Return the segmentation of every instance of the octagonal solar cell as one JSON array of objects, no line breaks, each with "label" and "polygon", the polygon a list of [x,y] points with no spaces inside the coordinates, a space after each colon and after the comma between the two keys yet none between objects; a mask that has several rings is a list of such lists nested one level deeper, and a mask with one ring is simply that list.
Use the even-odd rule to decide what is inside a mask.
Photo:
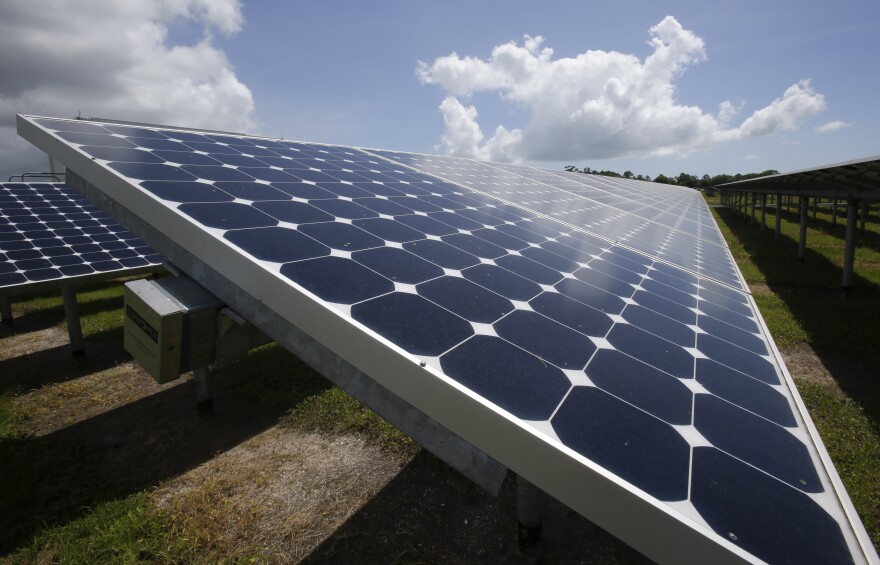
[{"label": "octagonal solar cell", "polygon": [[[162,207],[149,222],[175,222],[179,245],[206,246],[241,268],[230,276],[247,293],[281,282],[290,286],[289,296],[254,296],[265,303],[326,306],[327,318],[290,320],[317,331],[332,318],[346,320],[360,345],[374,343],[383,360],[412,362],[410,380],[462,402],[439,406],[431,401],[415,406],[456,430],[465,407],[491,416],[492,428],[507,430],[503,442],[543,442],[554,461],[583,470],[577,479],[664,508],[663,519],[699,529],[722,552],[747,551],[749,558],[783,561],[805,557],[804,550],[781,547],[764,530],[792,536],[821,557],[839,561],[856,549],[854,532],[839,507],[829,471],[819,457],[788,381],[707,207],[689,192],[662,188],[648,195],[645,185],[471,160],[148,127],[120,126],[25,118],[38,140],[64,141],[85,176],[99,169],[118,178],[117,195],[128,203],[128,194],[150,197]],[[0,225],[0,240],[39,276],[75,255],[122,261],[111,254],[130,250],[105,248],[87,238],[70,243],[73,254],[33,255],[40,237],[15,236],[9,227],[24,224],[15,205]],[[463,436],[512,467],[530,468],[532,454],[485,442],[484,429],[463,429]],[[541,470],[527,478],[552,491],[558,483]],[[326,343],[342,356],[360,354],[347,342]],[[66,218],[56,218],[52,229],[71,229]],[[803,523],[815,536],[778,522]],[[18,270],[0,267],[0,277],[21,275]],[[577,491],[554,493],[579,501]],[[602,512],[578,506],[598,520]],[[753,524],[747,514],[761,514]]]},{"label": "octagonal solar cell", "polygon": [[39,282],[56,281],[67,284],[75,282],[76,278],[101,274],[122,276],[135,269],[159,269],[164,259],[65,185],[60,183],[30,182],[0,183],[0,291],[20,290]]}]

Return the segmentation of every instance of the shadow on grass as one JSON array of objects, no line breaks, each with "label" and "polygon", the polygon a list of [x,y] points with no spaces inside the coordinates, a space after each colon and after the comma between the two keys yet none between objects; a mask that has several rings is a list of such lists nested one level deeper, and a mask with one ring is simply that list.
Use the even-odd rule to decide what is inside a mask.
[{"label": "shadow on grass", "polygon": [[65,382],[112,367],[131,358],[122,347],[123,337],[122,326],[84,336],[85,356],[73,359],[69,343],[39,350],[0,361],[0,394],[7,393],[22,394],[49,384]]},{"label": "shadow on grass", "polygon": [[280,347],[268,347],[252,353],[247,360],[215,374],[213,383],[218,414],[210,418],[199,418],[196,411],[194,383],[190,380],[42,437],[0,440],[0,535],[0,554],[4,554],[28,542],[39,531],[68,521],[88,511],[90,506],[141,491],[186,471],[274,425],[285,412],[305,398],[330,386],[326,381]]},{"label": "shadow on grass", "polygon": [[[758,227],[730,209],[719,209],[718,214],[749,254],[752,262],[765,277],[767,285],[781,300],[806,333],[813,349],[844,391],[865,410],[875,429],[880,430],[880,392],[876,380],[877,367],[880,362],[880,334],[877,329],[877,321],[880,317],[880,286],[856,273],[851,297],[843,298],[840,291],[842,268],[817,251],[811,250],[809,235],[807,241],[807,252],[803,264],[797,260],[797,241],[783,233],[779,242],[774,242],[772,228],[761,234]],[[880,238],[870,230],[860,241],[874,250],[880,248]],[[783,211],[783,218],[790,222],[799,222],[797,213]],[[835,228],[828,223],[831,233],[843,239],[843,227]]]},{"label": "shadow on grass", "polygon": [[[14,318],[12,324],[0,326],[0,338],[18,334],[41,330],[56,326],[66,319],[63,303],[49,307],[28,311],[21,315]],[[123,299],[121,295],[84,301],[78,294],[78,310],[80,318],[112,310],[119,310],[121,319],[121,309],[123,305]],[[14,296],[11,301],[13,305],[18,301]],[[60,290],[58,296],[60,301]]]},{"label": "shadow on grass", "polygon": [[[422,451],[383,489],[307,557],[303,563],[324,564],[355,561],[368,563],[534,563],[517,551],[516,489],[514,479],[508,478],[497,498],[492,496],[427,452]],[[544,522],[545,563],[650,563],[647,559],[606,532],[557,501],[551,499]]]},{"label": "shadow on grass", "polygon": [[[812,205],[808,209],[808,228],[818,231],[822,234],[844,240],[846,229],[846,207],[841,204],[836,224],[832,220],[832,214],[830,210],[821,207],[816,217],[812,217]],[[857,249],[866,247],[880,252],[880,232],[869,230],[862,231],[857,229],[856,234],[856,243]],[[748,220],[728,207],[719,207],[717,212],[728,220],[738,221],[744,226],[760,230],[760,207],[756,212],[755,221],[751,222],[751,215]],[[795,205],[789,211],[783,206],[781,219],[798,227],[800,221],[799,209]],[[768,206],[766,217],[766,228],[762,236],[769,236],[771,240],[774,232],[775,208]],[[797,252],[798,239],[787,238],[783,235],[780,244],[786,239],[789,246]],[[876,223],[878,218],[874,212],[868,216],[868,223]],[[807,239],[807,251],[810,252],[810,235]],[[838,273],[838,284],[843,273]]]}]

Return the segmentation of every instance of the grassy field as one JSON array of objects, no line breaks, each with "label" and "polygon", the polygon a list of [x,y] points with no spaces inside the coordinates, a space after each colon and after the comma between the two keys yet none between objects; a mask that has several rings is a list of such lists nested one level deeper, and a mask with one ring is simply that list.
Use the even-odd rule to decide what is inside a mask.
[{"label": "grassy field", "polygon": [[[50,292],[16,301],[16,326],[0,331],[0,563],[290,562],[305,558],[309,562],[522,562],[515,550],[515,490],[507,483],[498,499],[485,494],[276,345],[254,350],[247,360],[215,374],[218,415],[206,420],[195,415],[192,381],[186,378],[159,387],[121,349],[121,286],[102,283],[78,293],[88,355],[80,360],[69,358],[61,297]],[[875,368],[880,360],[880,229],[875,211],[857,252],[855,293],[848,300],[839,296],[843,225],[831,226],[830,211],[822,209],[810,226],[806,262],[796,261],[797,218],[783,211],[783,241],[727,210],[715,207],[715,214],[842,478],[876,546],[880,544],[880,397]],[[548,562],[639,562],[639,555],[561,505],[553,503],[548,516]]]}]

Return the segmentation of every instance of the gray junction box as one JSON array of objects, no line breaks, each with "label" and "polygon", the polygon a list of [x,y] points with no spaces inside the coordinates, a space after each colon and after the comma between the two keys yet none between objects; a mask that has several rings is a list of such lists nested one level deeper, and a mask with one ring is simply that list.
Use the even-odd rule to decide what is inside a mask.
[{"label": "gray junction box", "polygon": [[124,287],[124,347],[150,374],[159,384],[168,382],[191,370],[209,365],[215,358],[218,313],[225,306],[222,302],[198,284],[187,277],[180,276],[155,280],[137,280],[126,283]]}]

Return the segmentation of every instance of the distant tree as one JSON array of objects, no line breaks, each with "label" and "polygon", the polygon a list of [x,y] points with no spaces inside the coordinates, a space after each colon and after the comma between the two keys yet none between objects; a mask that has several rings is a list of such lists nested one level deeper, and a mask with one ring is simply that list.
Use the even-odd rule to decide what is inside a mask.
[{"label": "distant tree", "polygon": [[697,186],[698,182],[697,178],[693,175],[681,172],[676,179],[677,184],[682,186],[695,187]]},{"label": "distant tree", "polygon": [[[736,181],[778,174],[777,170],[769,169],[758,173],[738,173],[734,175],[722,174],[711,176],[704,174],[700,177],[683,172],[675,177],[669,177],[663,174],[658,175],[653,181],[658,183],[685,186],[693,188],[707,189],[718,185]],[[650,175],[634,175],[629,169],[621,175],[615,171],[607,170],[594,170],[587,166],[580,168],[573,165],[568,165],[563,168],[569,172],[575,172],[613,177],[652,181]]]}]

